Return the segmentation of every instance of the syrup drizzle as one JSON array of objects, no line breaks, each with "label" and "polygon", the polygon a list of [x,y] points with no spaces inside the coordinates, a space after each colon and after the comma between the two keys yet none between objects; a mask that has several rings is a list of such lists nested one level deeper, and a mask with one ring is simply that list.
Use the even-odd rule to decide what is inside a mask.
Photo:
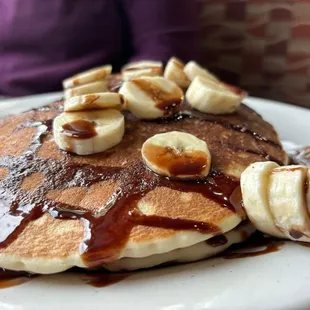
[{"label": "syrup drizzle", "polygon": [[[0,182],[0,248],[4,248],[14,241],[25,228],[29,222],[39,218],[47,212],[57,219],[82,220],[85,225],[85,229],[89,232],[82,246],[83,251],[82,258],[88,266],[95,267],[114,260],[125,245],[133,228],[138,225],[178,230],[195,230],[205,233],[221,234],[220,229],[210,223],[173,218],[143,215],[138,208],[138,202],[148,193],[157,187],[164,187],[183,192],[198,193],[218,203],[223,207],[235,212],[234,206],[230,200],[232,194],[239,185],[239,181],[213,170],[205,180],[183,182],[170,180],[159,176],[150,171],[139,161],[129,168],[92,166],[73,163],[66,159],[59,160],[38,158],[35,153],[41,145],[46,135],[52,131],[52,120],[33,123],[27,125],[37,127],[37,131],[29,148],[24,155],[18,157],[0,156],[0,166],[8,168],[10,172],[6,179]],[[45,194],[51,190],[60,190],[72,187],[88,187],[99,182],[108,180],[122,182],[107,204],[95,213],[72,206],[52,201],[45,198]],[[24,178],[36,172],[42,172],[47,180],[40,187],[30,194],[21,190],[20,185]],[[268,140],[253,132],[253,137],[269,143]],[[277,143],[269,142],[276,147]],[[189,116],[185,113],[185,117]]]},{"label": "syrup drizzle", "polygon": [[264,236],[263,234],[257,231],[247,240],[241,244],[235,244],[230,247],[229,250],[219,255],[225,259],[238,259],[243,258],[254,257],[263,255],[276,252],[280,250],[284,246],[285,242],[281,240],[277,240],[269,237]]},{"label": "syrup drizzle", "polygon": [[24,283],[28,281],[36,275],[28,273],[27,272],[13,271],[7,270],[3,268],[0,268],[0,289],[8,288],[10,287],[19,285]]},{"label": "syrup drizzle", "polygon": [[87,284],[97,288],[100,288],[112,285],[120,282],[128,278],[132,274],[128,273],[117,273],[105,272],[101,271],[101,272],[96,271],[95,273],[87,273],[87,277],[86,282]]},{"label": "syrup drizzle", "polygon": [[62,126],[64,135],[68,137],[72,137],[76,139],[89,139],[94,137],[98,134],[97,133],[95,129],[95,123],[87,120],[77,120],[69,123],[67,123]]},{"label": "syrup drizzle", "polygon": [[[205,222],[166,218],[157,216],[147,216],[140,213],[137,207],[138,203],[148,192],[159,186],[167,187],[182,192],[195,192],[215,201],[234,212],[234,208],[229,200],[233,190],[238,186],[238,181],[213,171],[207,180],[199,182],[195,181],[181,182],[168,180],[151,172],[140,162],[130,169],[103,167],[94,167],[86,165],[71,164],[65,161],[59,161],[33,158],[30,163],[23,157],[11,161],[6,158],[0,158],[0,165],[7,167],[12,171],[10,177],[2,182],[1,204],[3,213],[0,222],[1,227],[5,227],[2,232],[0,242],[0,248],[5,247],[17,238],[29,222],[39,218],[48,211],[53,217],[63,219],[82,219],[90,233],[90,238],[83,241],[84,252],[82,256],[89,266],[97,266],[114,259],[127,241],[132,228],[137,225],[142,225],[179,230],[196,230],[206,233],[220,234],[221,232],[218,227]],[[48,200],[44,198],[46,192],[55,189],[64,189],[70,187],[88,187],[96,183],[107,180],[126,180],[119,191],[115,193],[112,206],[108,203],[96,214],[68,205]],[[46,182],[36,192],[32,192],[30,198],[27,193],[18,191],[20,175],[26,176],[35,172],[42,172],[46,177]],[[28,169],[23,172],[18,170],[18,167],[24,168],[28,162]],[[14,196],[10,195],[9,190],[17,192]],[[4,223],[15,223],[7,228]],[[13,172],[11,167],[17,167]]]},{"label": "syrup drizzle", "polygon": [[172,93],[167,92],[155,86],[149,82],[142,79],[135,79],[131,81],[146,94],[156,102],[156,107],[161,110],[168,112],[169,110],[173,110],[182,103],[183,99],[183,94],[180,90],[177,95]]},{"label": "syrup drizzle", "polygon": [[147,144],[144,148],[143,152],[145,157],[149,159],[147,160],[164,170],[168,170],[169,174],[174,177],[181,176],[196,176],[198,179],[202,173],[208,168],[208,164],[209,160],[207,154],[201,151],[181,152],[177,150],[170,147],[165,147],[151,144]]}]

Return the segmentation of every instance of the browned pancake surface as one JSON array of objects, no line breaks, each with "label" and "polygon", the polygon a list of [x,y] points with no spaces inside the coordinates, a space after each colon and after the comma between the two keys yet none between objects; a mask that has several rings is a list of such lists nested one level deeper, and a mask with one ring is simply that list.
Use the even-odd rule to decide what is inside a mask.
[{"label": "browned pancake surface", "polygon": [[[52,130],[47,127],[37,142],[38,132],[44,122],[53,119],[60,111],[61,103],[55,103],[47,108],[32,111],[0,121],[0,181],[8,183],[0,183],[0,188],[5,188],[6,184],[15,184],[16,188],[11,194],[9,188],[1,194],[2,200],[11,195],[9,202],[5,202],[1,214],[7,216],[10,205],[17,196],[24,197],[17,202],[25,208],[21,201],[34,203],[41,197],[44,201],[60,203],[71,209],[107,212],[101,210],[102,206],[116,194],[122,186],[128,186],[139,178],[146,183],[155,183],[152,188],[148,185],[140,200],[139,208],[144,214],[153,215],[166,219],[182,219],[208,223],[218,227],[226,219],[237,215],[233,209],[224,206],[216,199],[203,195],[196,190],[177,188],[173,185],[162,184],[150,171],[146,172],[141,159],[141,147],[145,140],[157,133],[177,130],[190,133],[207,142],[211,153],[213,170],[237,179],[226,178],[235,187],[242,171],[250,164],[257,161],[273,160],[284,164],[287,159],[274,128],[248,107],[242,105],[235,114],[222,116],[213,116],[191,111],[188,117],[187,107],[183,107],[186,111],[182,116],[167,120],[151,121],[141,121],[126,113],[126,130],[124,138],[120,144],[106,152],[89,156],[79,156],[60,151],[53,140]],[[82,241],[85,237],[85,225],[79,220],[54,218],[52,213],[46,212],[35,220],[30,220],[16,236],[0,240],[0,255],[18,256],[23,259],[32,258],[41,258],[54,259],[78,255]],[[103,257],[117,256],[127,242],[142,243],[152,240],[160,240],[173,235],[177,232],[164,221],[159,228],[152,224],[136,224],[131,226],[126,238],[114,246],[109,244],[107,252],[101,252]],[[96,167],[104,167],[103,173],[113,167],[113,177],[94,181],[93,173],[98,172]],[[72,181],[82,177],[77,174],[84,170],[84,179],[93,178],[90,182]],[[28,151],[33,155],[35,165],[31,169],[31,159],[24,160]],[[67,175],[65,171],[70,165],[75,169],[73,175]],[[0,219],[0,226],[8,223]],[[16,219],[16,209],[12,220]],[[138,185],[143,188],[143,181]],[[86,169],[92,171],[88,175]],[[216,230],[215,234],[222,233]],[[24,165],[25,170],[20,169]],[[119,225],[116,219],[115,225]]]}]

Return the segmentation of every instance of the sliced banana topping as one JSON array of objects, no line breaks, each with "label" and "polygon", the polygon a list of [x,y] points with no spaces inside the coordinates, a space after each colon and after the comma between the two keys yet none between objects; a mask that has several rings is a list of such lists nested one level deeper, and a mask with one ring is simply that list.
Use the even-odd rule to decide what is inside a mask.
[{"label": "sliced banana topping", "polygon": [[[276,225],[279,227],[286,237],[293,240],[298,239],[303,239],[304,236],[310,237],[310,220],[307,207],[306,194],[306,190],[308,191],[309,184],[306,184],[306,180],[308,171],[308,168],[303,166],[288,166],[286,167],[280,167],[273,170],[270,175],[269,198],[270,207],[271,211],[274,215]],[[308,237],[306,241],[310,241]]]},{"label": "sliced banana topping", "polygon": [[124,80],[128,80],[139,77],[146,76],[158,76],[162,75],[163,71],[163,65],[161,62],[155,61],[138,61],[140,62],[135,62],[127,64],[127,65],[122,68],[122,75]]},{"label": "sliced banana topping", "polygon": [[218,82],[219,81],[216,76],[211,73],[206,69],[205,69],[197,64],[196,62],[192,61],[191,61],[187,63],[184,68],[184,71],[188,78],[192,81],[198,76],[202,77],[206,79],[210,80],[214,82]]},{"label": "sliced banana topping", "polygon": [[105,110],[90,111],[76,112],[65,112],[56,117],[53,124],[54,140],[60,149],[80,155],[87,155],[102,152],[120,143],[124,134],[124,117],[118,110],[110,109]]},{"label": "sliced banana topping", "polygon": [[108,81],[106,80],[102,80],[104,81],[99,81],[72,88],[65,90],[64,95],[65,99],[68,99],[72,97],[77,96],[88,94],[103,92],[107,92],[108,90]]},{"label": "sliced banana topping", "polygon": [[74,87],[102,80],[106,78],[107,76],[111,74],[112,70],[112,66],[110,65],[105,65],[103,66],[91,69],[73,76],[63,81],[63,86],[65,89]]},{"label": "sliced banana topping", "polygon": [[280,229],[276,226],[274,222],[273,215],[269,207],[268,195],[269,179],[272,170],[280,166],[273,162],[259,162],[249,166],[241,175],[241,182],[242,194],[243,202],[247,212],[247,214],[251,222],[255,225],[257,229],[266,233],[272,236],[283,238],[284,236]]},{"label": "sliced banana topping", "polygon": [[258,230],[273,236],[294,240],[310,242],[310,227],[309,204],[309,168],[304,166],[288,166],[280,167],[276,164],[271,162],[263,162],[250,165],[243,173],[241,177],[241,184],[244,206],[251,221]]},{"label": "sliced banana topping", "polygon": [[194,108],[200,111],[205,113],[218,114],[226,114],[233,113],[239,106],[244,97],[247,95],[246,92],[232,86],[219,82],[215,82],[200,76],[197,76],[193,81],[189,87],[186,93],[186,98],[189,104]]},{"label": "sliced banana topping", "polygon": [[155,119],[170,115],[174,111],[175,107],[182,103],[183,99],[183,91],[174,83],[161,77],[144,77],[131,80],[124,83],[119,92],[126,99],[127,107],[136,117],[143,119]]},{"label": "sliced banana topping", "polygon": [[72,97],[64,101],[64,111],[67,112],[77,111],[94,110],[111,108],[120,110],[125,106],[125,102],[121,94],[108,92],[102,93],[97,93],[78,96]]},{"label": "sliced banana topping", "polygon": [[173,178],[188,179],[197,179],[206,177],[209,173],[211,165],[211,156],[206,142],[188,133],[176,131],[158,134],[157,134],[148,139],[143,145],[141,151],[143,159],[148,167],[156,173]]},{"label": "sliced banana topping", "polygon": [[189,78],[187,76],[184,71],[184,69],[185,65],[178,59],[174,57],[172,57],[168,62],[165,69],[164,74],[164,78],[165,78],[174,82],[179,86],[182,88],[186,88],[189,86],[190,82]]}]

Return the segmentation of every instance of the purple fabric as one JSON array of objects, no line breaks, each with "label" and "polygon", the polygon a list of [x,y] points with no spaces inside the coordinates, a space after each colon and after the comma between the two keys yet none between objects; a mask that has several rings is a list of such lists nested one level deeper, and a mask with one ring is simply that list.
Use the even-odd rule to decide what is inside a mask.
[{"label": "purple fabric", "polygon": [[35,93],[61,90],[61,80],[75,73],[101,64],[112,63],[116,69],[123,63],[130,60],[145,59],[167,60],[171,55],[176,55],[185,61],[196,57],[196,40],[197,18],[195,1],[191,0],[0,0],[0,94],[5,95],[17,96]]}]

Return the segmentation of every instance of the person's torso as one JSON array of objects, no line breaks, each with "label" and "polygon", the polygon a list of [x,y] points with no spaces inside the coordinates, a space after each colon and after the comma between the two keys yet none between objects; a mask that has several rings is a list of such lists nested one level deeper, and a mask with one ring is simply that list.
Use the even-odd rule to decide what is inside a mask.
[{"label": "person's torso", "polygon": [[106,63],[116,63],[121,56],[122,45],[122,28],[118,5],[116,0],[55,0],[51,1],[33,0],[0,0],[0,94],[9,95],[20,95],[40,91],[45,92],[59,89],[61,80],[74,72],[89,68],[93,66]]}]

